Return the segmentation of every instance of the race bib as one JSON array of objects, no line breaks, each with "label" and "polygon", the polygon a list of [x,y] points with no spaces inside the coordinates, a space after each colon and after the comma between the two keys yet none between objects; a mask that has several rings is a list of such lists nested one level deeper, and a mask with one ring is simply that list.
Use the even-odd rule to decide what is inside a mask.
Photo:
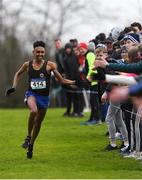
[{"label": "race bib", "polygon": [[31,87],[33,90],[38,89],[42,89],[46,88],[46,82],[45,78],[38,78],[36,79],[31,79],[31,84],[30,82]]}]

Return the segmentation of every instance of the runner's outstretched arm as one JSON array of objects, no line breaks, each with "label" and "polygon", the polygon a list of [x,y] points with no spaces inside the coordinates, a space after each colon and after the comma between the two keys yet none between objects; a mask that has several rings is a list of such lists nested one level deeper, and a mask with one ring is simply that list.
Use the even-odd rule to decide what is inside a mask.
[{"label": "runner's outstretched arm", "polygon": [[58,72],[56,64],[53,62],[48,62],[49,67],[50,65],[50,70],[52,71],[59,82],[63,84],[70,85],[75,85],[75,81],[74,81],[67,79],[63,78],[61,74]]},{"label": "runner's outstretched arm", "polygon": [[58,80],[60,82],[63,84],[70,85],[75,85],[75,81],[74,81],[67,79],[63,78],[59,72],[56,70],[58,69],[54,70],[53,71],[53,72],[55,76]]},{"label": "runner's outstretched arm", "polygon": [[25,62],[21,67],[15,74],[14,76],[13,83],[12,87],[7,89],[5,93],[6,96],[10,95],[11,93],[15,92],[17,86],[21,75],[26,71],[27,71],[28,67],[28,62]]}]

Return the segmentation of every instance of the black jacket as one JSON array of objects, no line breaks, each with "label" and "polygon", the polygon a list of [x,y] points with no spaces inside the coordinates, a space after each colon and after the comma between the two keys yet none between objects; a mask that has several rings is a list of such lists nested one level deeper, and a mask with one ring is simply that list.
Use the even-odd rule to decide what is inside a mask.
[{"label": "black jacket", "polygon": [[65,53],[64,60],[64,73],[66,77],[67,78],[71,80],[75,80],[79,79],[79,67],[78,58],[72,51],[71,54],[69,54]]}]

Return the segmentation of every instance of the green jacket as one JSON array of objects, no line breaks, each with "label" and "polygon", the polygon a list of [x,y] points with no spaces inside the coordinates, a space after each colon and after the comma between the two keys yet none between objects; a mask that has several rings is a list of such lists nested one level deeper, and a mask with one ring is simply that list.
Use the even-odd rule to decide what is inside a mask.
[{"label": "green jacket", "polygon": [[[86,60],[88,64],[88,71],[87,76],[88,78],[91,74],[96,73],[97,73],[97,70],[91,70],[94,68],[94,64],[95,58],[96,57],[94,53],[92,52],[88,52],[86,56]],[[96,81],[92,81],[91,86],[96,85],[99,83]]]},{"label": "green jacket", "polygon": [[123,72],[133,73],[140,74],[142,73],[142,59],[140,62],[136,63],[127,64],[123,64],[119,63],[121,64],[117,63],[109,63],[106,67],[110,70],[118,71]]}]

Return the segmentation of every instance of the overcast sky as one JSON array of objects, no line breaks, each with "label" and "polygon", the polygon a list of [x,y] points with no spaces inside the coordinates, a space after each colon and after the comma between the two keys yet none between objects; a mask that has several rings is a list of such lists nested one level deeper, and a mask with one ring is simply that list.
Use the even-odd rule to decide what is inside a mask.
[{"label": "overcast sky", "polygon": [[[105,13],[106,13],[107,9],[109,9],[108,14],[109,14],[116,17],[114,20],[111,20],[107,18],[104,16],[104,21],[102,22],[98,19],[99,20],[96,19],[97,24],[93,23],[92,22],[92,26],[87,26],[85,21],[82,25],[81,25],[74,29],[71,34],[66,37],[64,37],[65,39],[69,37],[78,37],[80,41],[81,40],[88,41],[97,35],[98,33],[103,32],[107,33],[108,34],[110,30],[114,27],[118,26],[124,28],[125,26],[129,26],[132,22],[137,21],[141,23],[142,23],[142,0],[97,0],[101,3],[102,9],[102,14]],[[86,0],[87,4],[88,3],[92,0]]]},{"label": "overcast sky", "polygon": [[[97,11],[99,8],[102,17],[101,19],[96,17],[92,14],[89,12],[87,12],[88,17],[87,18],[89,19],[84,19],[84,17],[80,17],[82,18],[82,23],[72,27],[70,30],[70,32],[65,34],[62,38],[64,42],[68,41],[68,39],[75,38],[79,39],[79,41],[85,41],[87,42],[95,37],[98,33],[103,32],[107,34],[108,36],[108,34],[112,28],[117,26],[118,27],[125,28],[123,27],[128,26],[132,23],[137,21],[138,22],[142,23],[142,0],[95,0],[99,2],[99,7],[95,7],[97,3],[94,3],[94,0],[75,0],[81,2],[85,1],[85,5],[87,6],[91,4],[91,6],[94,10],[93,12]],[[42,6],[44,0],[30,0],[30,2],[39,6]],[[37,19],[32,15],[28,13],[31,12],[31,9],[27,12],[22,14],[22,16],[27,16],[29,20],[30,18],[34,18]],[[23,0],[13,0],[13,9],[16,9],[16,6],[18,6],[18,2]],[[75,16],[73,20],[76,20],[78,17]],[[68,0],[58,0],[64,2]],[[23,31],[21,25],[21,32]],[[40,23],[39,17],[40,18],[38,15],[38,19]],[[10,0],[4,0],[5,2]],[[24,27],[24,22],[23,25]]]}]

